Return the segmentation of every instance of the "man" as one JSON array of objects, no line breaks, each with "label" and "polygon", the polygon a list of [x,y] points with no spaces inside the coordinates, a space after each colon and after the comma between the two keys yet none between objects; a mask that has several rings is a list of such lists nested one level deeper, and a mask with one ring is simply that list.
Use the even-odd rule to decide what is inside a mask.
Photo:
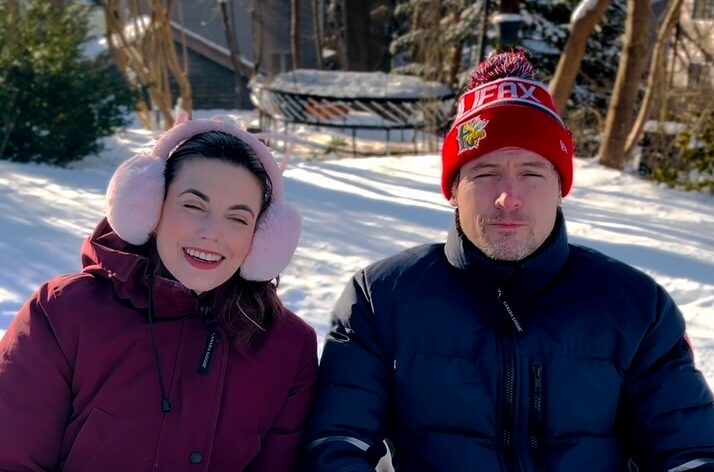
[{"label": "man", "polygon": [[460,97],[457,117],[443,144],[442,190],[457,212],[446,243],[413,248],[360,271],[348,285],[334,309],[333,327],[323,352],[317,396],[306,435],[306,471],[370,472],[384,451],[383,439],[392,444],[396,471],[486,471],[611,472],[632,470],[681,472],[714,470],[714,399],[702,375],[695,369],[682,317],[669,295],[646,274],[593,250],[568,244],[560,202],[571,188],[573,144],[545,86],[533,80],[533,69],[521,52],[493,56],[475,70],[469,89]]}]

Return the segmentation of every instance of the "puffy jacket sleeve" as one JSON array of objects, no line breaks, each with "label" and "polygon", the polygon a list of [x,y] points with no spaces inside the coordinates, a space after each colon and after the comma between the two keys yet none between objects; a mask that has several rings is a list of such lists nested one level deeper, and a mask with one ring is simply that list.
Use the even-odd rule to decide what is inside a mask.
[{"label": "puffy jacket sleeve", "polygon": [[626,379],[625,390],[625,414],[633,415],[632,430],[629,434],[642,470],[661,470],[670,472],[703,471],[714,471],[714,398],[703,376],[695,367],[692,353],[684,331],[684,319],[671,298],[662,288],[657,286],[657,315],[642,342]]},{"label": "puffy jacket sleeve", "polygon": [[44,301],[48,299],[48,289],[45,285],[21,308],[0,343],[0,470],[5,472],[50,471],[56,468],[62,440],[71,405],[71,382],[72,370],[61,349],[45,314]]},{"label": "puffy jacket sleeve", "polygon": [[250,472],[267,472],[294,471],[301,451],[301,442],[306,420],[313,397],[317,373],[317,342],[314,330],[308,328],[305,335],[299,369],[287,397],[275,421],[261,443],[261,452],[246,470]]},{"label": "puffy jacket sleeve", "polygon": [[365,288],[364,273],[360,272],[349,283],[334,308],[331,331],[327,338],[321,360],[318,379],[318,390],[306,433],[306,445],[304,470],[312,472],[351,472],[374,471],[378,460],[384,453],[383,441],[386,429],[385,421],[389,398],[389,360],[381,343],[370,299]]}]

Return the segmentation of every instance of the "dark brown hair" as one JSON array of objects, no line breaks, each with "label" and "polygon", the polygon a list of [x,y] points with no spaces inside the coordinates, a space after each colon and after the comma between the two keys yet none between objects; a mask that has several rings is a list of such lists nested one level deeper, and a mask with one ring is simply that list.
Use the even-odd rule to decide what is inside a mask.
[{"label": "dark brown hair", "polygon": [[[248,343],[269,327],[282,311],[283,307],[276,291],[279,280],[263,282],[250,281],[243,279],[238,270],[230,279],[223,284],[221,291],[228,294],[224,304],[216,314],[219,322],[229,338],[240,344]],[[272,183],[269,176],[255,152],[239,138],[223,132],[211,131],[196,135],[182,143],[171,155],[167,162],[165,172],[165,186],[167,190],[185,163],[198,158],[217,160],[246,169],[258,179],[263,195],[258,221],[272,201]]]}]

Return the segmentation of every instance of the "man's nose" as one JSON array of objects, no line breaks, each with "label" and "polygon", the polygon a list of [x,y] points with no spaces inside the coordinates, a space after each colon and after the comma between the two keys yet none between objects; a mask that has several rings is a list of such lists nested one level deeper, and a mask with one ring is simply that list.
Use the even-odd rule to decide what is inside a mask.
[{"label": "man's nose", "polygon": [[509,185],[501,190],[497,197],[495,201],[495,206],[498,208],[507,212],[511,212],[519,209],[522,205],[522,201],[517,191],[514,187]]}]

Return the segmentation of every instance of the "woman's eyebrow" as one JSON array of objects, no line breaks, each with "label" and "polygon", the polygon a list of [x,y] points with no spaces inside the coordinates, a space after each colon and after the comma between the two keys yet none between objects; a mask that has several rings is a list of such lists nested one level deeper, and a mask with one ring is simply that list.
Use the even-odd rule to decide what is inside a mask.
[{"label": "woman's eyebrow", "polygon": [[179,196],[181,196],[185,194],[193,194],[205,201],[210,203],[210,201],[209,197],[200,191],[192,188],[189,188],[181,193]]}]

